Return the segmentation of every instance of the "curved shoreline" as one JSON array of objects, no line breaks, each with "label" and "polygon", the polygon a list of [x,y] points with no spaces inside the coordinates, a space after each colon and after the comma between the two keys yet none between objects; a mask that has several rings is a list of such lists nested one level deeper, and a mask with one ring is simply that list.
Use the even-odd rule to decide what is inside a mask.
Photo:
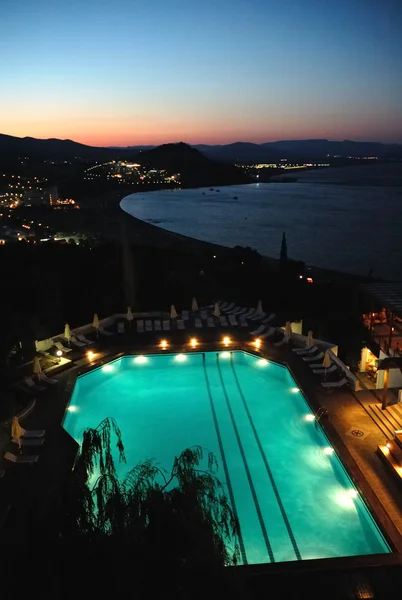
[{"label": "curved shoreline", "polygon": [[[159,248],[167,248],[175,244],[199,256],[204,256],[209,250],[211,254],[220,252],[225,254],[233,251],[234,247],[220,245],[216,244],[181,234],[175,233],[135,217],[123,209],[120,205],[124,198],[118,203],[131,241],[140,245],[150,245]],[[312,275],[321,278],[349,281],[373,281],[362,275],[327,269],[304,263],[306,267],[310,269]],[[267,265],[278,268],[280,263],[279,259],[263,255],[261,255]],[[290,260],[296,261],[301,260],[290,256]]]}]

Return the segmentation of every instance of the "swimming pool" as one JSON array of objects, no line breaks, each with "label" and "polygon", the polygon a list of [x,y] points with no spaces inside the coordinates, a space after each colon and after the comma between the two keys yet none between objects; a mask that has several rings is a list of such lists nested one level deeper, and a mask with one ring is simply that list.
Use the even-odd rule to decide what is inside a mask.
[{"label": "swimming pool", "polygon": [[317,425],[303,396],[286,368],[241,351],[123,357],[78,378],[64,422],[65,428],[78,442],[85,427],[96,427],[105,417],[114,417],[121,429],[128,465],[117,464],[122,474],[146,458],[153,458],[163,467],[170,470],[174,457],[187,447],[199,445],[215,453],[219,463],[218,477],[226,484],[227,494],[240,523],[240,544],[242,562],[249,564],[384,553],[391,552],[389,547],[321,428]]}]

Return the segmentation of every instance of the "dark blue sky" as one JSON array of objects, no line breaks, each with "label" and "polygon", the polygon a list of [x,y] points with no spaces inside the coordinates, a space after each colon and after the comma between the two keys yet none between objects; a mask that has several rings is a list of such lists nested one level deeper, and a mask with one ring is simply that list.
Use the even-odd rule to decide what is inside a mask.
[{"label": "dark blue sky", "polygon": [[68,138],[99,145],[153,143],[182,140],[190,142],[270,141],[276,139],[316,137],[402,142],[402,0],[280,0],[206,0],[197,2],[177,0],[122,0],[115,2],[100,0],[0,0],[0,74],[2,85],[0,104],[0,131],[11,135]]}]

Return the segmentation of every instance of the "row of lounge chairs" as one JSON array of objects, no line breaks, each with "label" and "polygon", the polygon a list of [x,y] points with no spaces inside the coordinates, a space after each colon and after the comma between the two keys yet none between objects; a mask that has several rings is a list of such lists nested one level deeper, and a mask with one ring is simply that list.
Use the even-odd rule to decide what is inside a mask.
[{"label": "row of lounge chairs", "polygon": [[[94,344],[95,342],[87,338],[81,334],[72,335],[70,340],[68,341],[64,338],[67,342],[78,348],[88,346]],[[49,356],[50,352],[49,351],[53,349],[60,350],[65,353],[69,353],[74,349],[69,346],[65,346],[61,341],[54,341],[53,346],[50,346],[46,351],[40,350],[36,351],[44,356]],[[109,332],[106,332],[106,330],[102,330],[104,335],[113,335]]]},{"label": "row of lounge chairs", "polygon": [[326,376],[330,374],[338,373],[340,377],[338,380],[320,382],[322,387],[326,389],[339,388],[348,384],[346,377],[341,377],[341,373],[338,368],[334,363],[328,368],[324,368],[322,363],[317,363],[318,360],[323,360],[324,354],[315,344],[302,348],[294,348],[293,351],[302,358],[304,362],[308,363],[310,367],[315,375],[322,375]]},{"label": "row of lounge chairs", "polygon": [[[204,323],[202,317],[195,317],[194,322],[195,328],[199,329],[204,327],[209,328],[213,328],[217,326],[227,327],[232,326],[240,326],[247,327],[249,322],[244,318],[237,319],[235,315],[232,315],[216,317],[207,314],[206,313]],[[173,328],[171,320],[161,320],[156,319],[152,320],[136,320],[137,333],[157,331],[169,331]],[[186,329],[186,323],[184,318],[175,320],[174,329],[182,330]]]}]

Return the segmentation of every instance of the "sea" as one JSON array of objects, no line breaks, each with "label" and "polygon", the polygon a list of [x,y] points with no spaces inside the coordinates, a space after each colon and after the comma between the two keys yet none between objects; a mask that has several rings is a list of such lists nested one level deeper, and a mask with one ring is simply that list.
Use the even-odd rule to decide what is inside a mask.
[{"label": "sea", "polygon": [[314,266],[350,273],[378,277],[390,280],[402,280],[402,163],[374,163],[367,165],[305,171],[282,175],[267,183],[256,182],[252,184],[207,188],[168,190],[130,194],[121,201],[121,208],[135,217],[169,231],[229,247],[249,246],[265,256],[279,258],[282,234],[286,233],[288,256]]}]

